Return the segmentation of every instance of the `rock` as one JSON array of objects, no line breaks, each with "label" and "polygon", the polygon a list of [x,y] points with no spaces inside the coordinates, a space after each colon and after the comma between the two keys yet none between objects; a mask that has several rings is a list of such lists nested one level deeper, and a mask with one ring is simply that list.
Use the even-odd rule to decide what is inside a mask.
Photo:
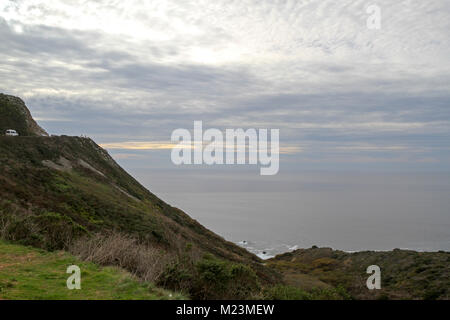
[{"label": "rock", "polygon": [[30,112],[23,101],[23,100],[17,97],[0,93],[0,134],[5,134],[6,129],[12,129],[17,131],[20,136],[48,136],[48,133],[38,125],[32,117]]}]

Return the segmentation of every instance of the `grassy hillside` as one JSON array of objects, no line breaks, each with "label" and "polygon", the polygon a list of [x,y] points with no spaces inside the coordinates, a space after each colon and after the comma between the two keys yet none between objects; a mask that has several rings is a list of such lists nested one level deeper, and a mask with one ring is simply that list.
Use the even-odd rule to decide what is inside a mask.
[{"label": "grassy hillside", "polygon": [[[340,287],[346,290],[353,298],[360,299],[450,299],[450,252],[419,252],[396,249],[388,252],[377,252],[369,251],[349,253],[328,248],[312,248],[310,249],[302,249],[280,255],[268,261],[269,266],[283,273],[285,281],[295,287]],[[381,290],[367,290],[366,281],[370,275],[365,272],[369,265],[378,265],[381,270]]]},{"label": "grassy hillside", "polygon": [[113,265],[125,268],[143,280],[156,283],[176,291],[181,290],[194,298],[249,298],[258,296],[263,287],[279,282],[279,275],[264,266],[259,258],[242,248],[225,240],[207,229],[180,210],[165,203],[147,190],[128,174],[110,157],[108,153],[89,138],[58,136],[49,137],[34,121],[22,100],[14,96],[0,95],[0,130],[14,129],[21,133],[19,137],[0,136],[0,238],[20,244],[29,245],[51,251],[63,249],[74,253],[82,259],[104,265]]},{"label": "grassy hillside", "polygon": [[[61,136],[48,137],[34,121],[21,99],[0,94],[0,130],[17,129],[21,135],[17,137],[0,136],[0,238],[16,244],[32,246],[41,250],[0,243],[0,297],[11,299],[58,298],[141,299],[166,297],[164,292],[153,287],[151,283],[196,299],[350,299],[412,298],[417,299],[449,299],[450,253],[420,253],[409,251],[347,253],[325,248],[304,249],[278,256],[264,263],[253,254],[211,232],[182,211],[167,204],[142,186],[113,160],[106,151],[89,138]],[[66,279],[65,266],[75,261],[84,267],[84,293],[68,290],[61,286],[62,279]],[[380,266],[382,271],[382,291],[369,291],[366,287],[366,267],[374,264]],[[142,282],[132,279],[125,269]],[[60,253],[60,249],[73,254]]]},{"label": "grassy hillside", "polygon": [[[180,210],[165,203],[147,190],[115,163],[108,153],[89,139],[85,138],[64,137],[0,137],[0,211],[24,230],[16,230],[17,234],[29,235],[21,240],[25,243],[43,247],[49,249],[60,249],[64,245],[65,237],[74,237],[96,231],[113,230],[119,231],[135,236],[144,241],[148,241],[168,247],[178,244],[190,242],[206,252],[235,261],[250,261],[259,262],[258,258],[245,250],[223,239],[205,228]],[[53,225],[57,228],[64,226],[71,226],[54,234],[39,232],[34,233],[25,230],[29,224],[34,226],[36,230]]]},{"label": "grassy hillside", "polygon": [[[70,299],[95,299],[100,300],[139,299],[144,300],[179,299],[184,297],[158,288],[150,284],[143,283],[129,273],[116,267],[101,267],[95,264],[84,262],[67,253],[61,251],[52,253],[39,249],[12,244],[0,241],[0,299],[49,299],[53,300]],[[81,270],[81,290],[68,290],[66,284],[66,280],[71,275],[66,273],[67,267],[71,265],[78,265]]]},{"label": "grassy hillside", "polygon": [[[449,277],[450,253],[422,253],[407,251],[347,253],[326,248],[304,249],[281,255],[264,263],[252,254],[212,233],[180,210],[167,204],[148,191],[129,175],[101,148],[89,138],[28,136],[10,137],[0,136],[0,238],[48,250],[68,250],[81,259],[105,266],[118,266],[126,269],[141,279],[173,291],[182,291],[188,296],[198,299],[243,299],[256,298],[281,299],[448,299],[450,286]],[[366,268],[371,264],[380,265],[382,272],[382,290],[370,291],[366,288]],[[14,285],[9,279],[2,287]],[[17,290],[17,298],[22,294]]]},{"label": "grassy hillside", "polygon": [[[116,247],[129,246],[128,240],[133,243],[129,250],[136,254],[130,258],[127,252],[110,250],[118,256],[106,258],[100,255],[90,261],[106,265],[117,265],[172,290],[182,290],[195,298],[248,298],[258,296],[261,287],[279,282],[279,275],[271,269],[264,267],[259,258],[240,247],[227,241],[205,228],[180,210],[165,203],[147,190],[128,174],[101,148],[92,139],[63,136],[59,137],[27,136],[12,137],[0,136],[0,238],[48,250],[76,250],[79,256],[89,260],[94,254],[95,245],[82,247],[99,234],[104,236],[100,242],[106,249],[110,240],[109,235],[124,235],[113,239],[119,239]],[[151,255],[158,251],[156,255],[163,264],[158,262],[159,273],[149,278],[149,270],[154,269]],[[251,291],[245,282],[238,288],[234,288],[233,282],[244,275],[250,285]],[[224,276],[219,280],[207,275],[212,270],[213,275]],[[251,268],[239,271],[239,264]],[[209,255],[215,259],[204,260],[204,255]],[[210,283],[220,283],[222,287],[215,287]],[[132,249],[142,245],[140,252]],[[252,280],[255,273],[257,281]]]}]

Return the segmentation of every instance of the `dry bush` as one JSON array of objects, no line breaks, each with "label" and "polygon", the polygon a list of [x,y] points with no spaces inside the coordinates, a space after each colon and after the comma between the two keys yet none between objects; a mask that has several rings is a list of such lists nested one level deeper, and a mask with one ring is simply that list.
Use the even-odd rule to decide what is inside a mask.
[{"label": "dry bush", "polygon": [[133,273],[144,281],[155,282],[163,272],[166,266],[174,257],[158,248],[139,243],[135,238],[119,233],[113,232],[107,235],[101,234],[96,234],[90,237],[81,238],[77,240],[70,246],[69,251],[83,260],[93,262],[102,265],[114,265],[125,269]]},{"label": "dry bush", "polygon": [[9,234],[10,220],[8,219],[0,213],[0,239],[5,239],[5,240],[9,238]]}]

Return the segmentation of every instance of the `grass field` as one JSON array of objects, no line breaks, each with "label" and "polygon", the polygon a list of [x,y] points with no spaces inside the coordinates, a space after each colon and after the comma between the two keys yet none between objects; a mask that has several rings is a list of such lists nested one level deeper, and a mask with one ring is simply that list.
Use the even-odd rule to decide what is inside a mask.
[{"label": "grass field", "polygon": [[[141,283],[129,273],[116,267],[101,267],[92,263],[83,262],[71,255],[62,251],[56,252],[50,252],[25,246],[10,244],[0,240],[0,299],[19,299],[23,300],[40,299],[60,300],[73,299],[79,300],[86,299],[112,300],[133,299],[158,300],[165,299],[182,299],[183,297],[155,287],[151,284]],[[67,278],[71,275],[66,273],[67,267],[71,265],[78,265],[81,270],[81,290],[69,290],[66,285]]]}]

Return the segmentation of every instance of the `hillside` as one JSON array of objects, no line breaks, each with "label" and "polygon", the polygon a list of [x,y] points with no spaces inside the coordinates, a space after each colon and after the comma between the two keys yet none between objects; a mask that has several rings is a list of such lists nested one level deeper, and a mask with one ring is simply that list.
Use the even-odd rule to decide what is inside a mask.
[{"label": "hillside", "polygon": [[[308,249],[300,249],[292,252],[279,255],[268,261],[268,265],[283,274],[286,282],[292,286],[303,287],[343,287],[353,298],[360,299],[443,299],[448,300],[450,296],[450,252],[419,252],[396,249],[392,251],[382,252],[368,251],[349,253],[328,248],[312,248]],[[370,275],[365,272],[369,265],[378,265],[381,270],[381,290],[367,290],[366,281]]]},{"label": "hillside", "polygon": [[[183,296],[159,289],[149,284],[144,284],[129,273],[116,267],[101,267],[95,264],[81,261],[75,257],[64,252],[57,252],[51,253],[43,250],[6,243],[0,240],[0,299],[43,299],[60,300],[91,299],[102,300],[107,299],[122,300],[136,299],[145,300],[178,299]],[[81,270],[81,290],[68,290],[66,286],[66,280],[71,275],[66,273],[67,267],[77,265]]]},{"label": "hillside", "polygon": [[[111,230],[121,231],[147,241],[170,247],[177,241],[191,242],[206,252],[235,261],[250,261],[259,262],[258,258],[238,246],[224,240],[202,226],[179,209],[170,206],[148,191],[129,175],[101,148],[92,139],[76,137],[4,137],[0,138],[0,210],[10,215],[31,217],[35,216],[37,220],[49,213],[57,213],[69,220],[73,225],[73,233],[77,233]],[[28,239],[29,244],[58,248],[63,243],[49,243],[45,237]]]},{"label": "hillside", "polygon": [[[209,297],[196,281],[201,263],[211,264],[211,260],[203,261],[204,255],[214,258],[212,268],[221,266],[222,260],[228,264],[223,270],[227,273],[240,264],[249,268],[249,277],[253,272],[258,279],[258,286],[280,281],[277,273],[265,268],[258,257],[210,231],[182,211],[169,205],[147,190],[119,166],[108,153],[89,138],[44,135],[20,99],[2,95],[2,118],[2,123],[20,132],[18,137],[0,136],[0,238],[48,250],[77,250],[77,254],[88,260],[106,265],[119,265],[147,279],[151,265],[147,256],[156,251],[164,252],[160,260],[164,262],[158,275],[153,275],[150,280],[174,290],[192,291],[195,282],[197,293],[203,298]],[[119,239],[118,247],[132,243],[131,250],[138,247],[142,249],[132,258],[133,262],[125,263],[120,256],[92,259],[93,247],[80,248],[80,243],[86,244],[100,234],[100,242],[106,247],[111,238]],[[227,280],[230,285],[236,275]]]},{"label": "hillside", "polygon": [[0,133],[3,134],[8,129],[13,129],[17,131],[20,135],[29,136],[48,136],[47,132],[38,125],[34,120],[25,104],[20,98],[13,96],[0,93]]},{"label": "hillside", "polygon": [[[388,252],[366,252],[348,253],[327,248],[302,249],[280,255],[267,261],[262,261],[253,254],[213,233],[182,211],[164,202],[145,188],[117,164],[110,155],[90,138],[62,136],[49,136],[32,118],[30,113],[21,99],[0,94],[0,127],[19,131],[20,137],[0,136],[0,238],[7,242],[0,242],[0,298],[13,299],[56,298],[141,299],[166,298],[164,291],[154,286],[175,292],[182,292],[184,297],[198,299],[449,299],[450,279],[450,252],[427,253],[399,250]],[[105,283],[104,290],[88,292],[83,297],[60,288],[61,268],[75,260],[86,268],[88,274]],[[366,287],[366,268],[370,265],[379,265],[382,271],[382,290],[369,291]],[[49,279],[48,294],[36,295],[42,279]],[[24,280],[36,285],[29,287],[23,285]]]}]

